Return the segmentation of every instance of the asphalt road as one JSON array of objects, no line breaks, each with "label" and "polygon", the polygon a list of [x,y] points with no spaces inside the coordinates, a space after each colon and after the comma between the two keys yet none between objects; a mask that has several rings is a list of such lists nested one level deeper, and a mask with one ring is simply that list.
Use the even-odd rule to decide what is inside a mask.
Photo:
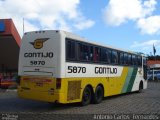
[{"label": "asphalt road", "polygon": [[[87,115],[92,115],[91,118],[97,119],[97,117],[93,115],[103,114],[107,115],[116,114],[121,114],[119,115],[127,114],[131,115],[136,114],[150,114],[148,115],[159,114],[160,116],[160,82],[149,82],[148,85],[148,89],[142,91],[144,92],[140,93],[134,93],[105,98],[102,103],[98,104],[91,104],[87,106],[82,107],[78,104],[55,104],[51,104],[43,102],[29,100],[23,99],[18,98],[15,90],[3,91],[5,90],[0,90],[0,112],[2,119],[6,117],[9,112],[10,117],[17,117],[13,115],[17,115],[20,114],[20,118],[23,115],[25,119],[28,116],[36,117],[44,119],[45,118],[49,118],[49,116],[53,116],[50,118],[56,117],[51,115],[55,114],[59,117],[60,113],[63,117],[64,113],[68,119],[71,115],[77,115],[84,117]],[[105,116],[100,116],[103,117]]]}]

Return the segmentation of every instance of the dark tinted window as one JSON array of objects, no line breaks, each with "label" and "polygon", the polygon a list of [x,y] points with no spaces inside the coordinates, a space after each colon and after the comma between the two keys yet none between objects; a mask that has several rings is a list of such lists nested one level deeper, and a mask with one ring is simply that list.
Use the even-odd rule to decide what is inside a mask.
[{"label": "dark tinted window", "polygon": [[66,50],[67,48],[66,53],[67,60],[75,60],[76,56],[75,58],[75,50],[76,52],[75,47],[75,41],[74,41],[67,39],[66,44]]},{"label": "dark tinted window", "polygon": [[119,60],[121,65],[125,64],[124,63],[124,53],[122,51],[120,54],[120,60]]},{"label": "dark tinted window", "polygon": [[110,50],[106,48],[101,48],[101,62],[110,63],[111,55],[111,50]]},{"label": "dark tinted window", "polygon": [[90,46],[86,44],[79,43],[78,46],[78,59],[81,61],[88,61],[92,58],[89,57],[91,56],[90,53]]},{"label": "dark tinted window", "polygon": [[118,64],[118,52],[116,50],[112,50],[112,63],[114,64]]},{"label": "dark tinted window", "polygon": [[124,53],[124,65],[128,65],[128,54],[126,53]]},{"label": "dark tinted window", "polygon": [[[116,50],[114,49],[107,48],[99,46],[96,46],[88,43],[75,41],[67,38],[66,41],[66,59],[68,60],[80,62],[84,62],[88,63],[88,62],[92,63],[95,62],[101,64],[110,64],[108,63],[115,64],[126,65],[131,66],[129,65],[137,66],[141,66],[142,64],[142,56],[125,52]],[[146,64],[146,60],[144,60],[144,64]]]},{"label": "dark tinted window", "polygon": [[128,65],[132,65],[132,59],[131,54],[128,54]]},{"label": "dark tinted window", "polygon": [[95,47],[91,46],[90,47],[89,60],[92,61],[93,61],[93,58],[94,48]]},{"label": "dark tinted window", "polygon": [[135,55],[135,65],[138,65],[138,57],[139,56]]},{"label": "dark tinted window", "polygon": [[94,53],[93,58],[94,56],[94,62],[96,62],[100,61],[100,57],[101,51],[100,47],[95,47],[94,49]]},{"label": "dark tinted window", "polygon": [[140,56],[138,56],[138,65],[141,66],[142,64],[142,57]]},{"label": "dark tinted window", "polygon": [[132,65],[136,65],[137,62],[136,55],[132,55]]},{"label": "dark tinted window", "polygon": [[109,63],[111,63],[111,50],[109,49],[107,49],[106,54],[107,54],[108,62]]}]

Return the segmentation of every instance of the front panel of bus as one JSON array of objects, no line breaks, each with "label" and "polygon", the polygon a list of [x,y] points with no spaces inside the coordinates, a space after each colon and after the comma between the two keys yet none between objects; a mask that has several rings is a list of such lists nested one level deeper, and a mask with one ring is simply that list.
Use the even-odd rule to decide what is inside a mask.
[{"label": "front panel of bus", "polygon": [[20,85],[18,91],[18,95],[23,98],[27,98],[29,99],[45,101],[49,102],[53,102],[58,99],[59,95],[58,92],[56,95],[56,87],[60,87],[57,81],[59,81],[58,76],[58,72],[60,68],[58,65],[59,64],[60,44],[60,35],[58,31],[39,31],[37,32],[32,32],[26,33],[23,37],[21,46],[20,50],[19,61],[19,67]]}]

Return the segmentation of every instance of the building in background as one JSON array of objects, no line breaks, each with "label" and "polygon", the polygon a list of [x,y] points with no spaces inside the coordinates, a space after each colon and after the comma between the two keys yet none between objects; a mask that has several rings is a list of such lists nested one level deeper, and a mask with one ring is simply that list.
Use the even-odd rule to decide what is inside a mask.
[{"label": "building in background", "polygon": [[12,20],[13,19],[0,19],[0,84],[1,82],[0,86],[3,87],[7,87],[12,83],[11,81],[15,80],[16,75],[17,77],[18,67],[19,50],[20,46],[21,38]]},{"label": "building in background", "polygon": [[147,63],[149,69],[148,72],[148,80],[160,80],[160,60],[148,60]]}]

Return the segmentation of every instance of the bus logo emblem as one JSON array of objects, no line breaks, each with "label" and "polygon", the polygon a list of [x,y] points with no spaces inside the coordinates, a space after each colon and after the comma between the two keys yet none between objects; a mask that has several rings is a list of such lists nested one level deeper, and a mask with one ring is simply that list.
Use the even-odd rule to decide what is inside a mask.
[{"label": "bus logo emblem", "polygon": [[49,39],[50,38],[39,38],[37,39],[33,41],[35,42],[30,42],[30,44],[32,44],[35,49],[41,49],[43,47],[43,43]]}]

